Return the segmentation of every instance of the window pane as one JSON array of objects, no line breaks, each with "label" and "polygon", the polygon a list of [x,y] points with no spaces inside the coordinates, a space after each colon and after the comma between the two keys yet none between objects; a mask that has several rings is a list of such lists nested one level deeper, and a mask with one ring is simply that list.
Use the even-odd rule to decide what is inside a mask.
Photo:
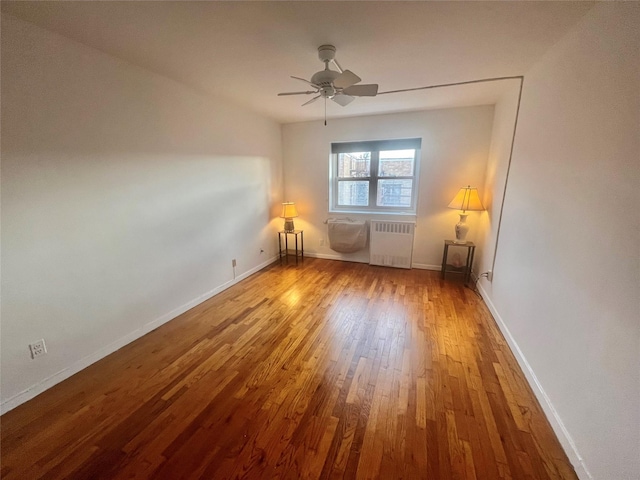
[{"label": "window pane", "polygon": [[414,166],[415,152],[414,148],[409,150],[380,151],[379,156],[379,176],[382,177],[407,176],[413,176],[414,172]]},{"label": "window pane", "polygon": [[411,207],[412,191],[412,180],[405,179],[401,180],[389,179],[378,180],[377,199],[377,206],[394,207]]},{"label": "window pane", "polygon": [[355,152],[351,153],[342,153],[338,154],[338,167],[337,176],[340,178],[345,178],[370,177],[370,168],[371,152]]},{"label": "window pane", "polygon": [[338,206],[368,206],[369,202],[369,181],[338,181]]}]

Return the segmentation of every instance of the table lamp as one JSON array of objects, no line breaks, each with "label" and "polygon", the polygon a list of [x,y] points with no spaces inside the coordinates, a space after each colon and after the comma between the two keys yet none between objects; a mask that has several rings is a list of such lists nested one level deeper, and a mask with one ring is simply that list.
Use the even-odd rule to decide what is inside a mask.
[{"label": "table lamp", "polygon": [[298,213],[294,202],[285,202],[281,205],[283,205],[282,213],[280,217],[285,219],[284,226],[284,232],[294,232],[294,225],[293,218],[297,217]]},{"label": "table lamp", "polygon": [[462,187],[447,207],[463,211],[459,213],[460,219],[455,228],[456,239],[455,239],[454,243],[461,244],[467,243],[466,238],[469,228],[466,223],[467,211],[481,211],[485,210],[480,200],[477,189],[469,186],[465,187]]}]

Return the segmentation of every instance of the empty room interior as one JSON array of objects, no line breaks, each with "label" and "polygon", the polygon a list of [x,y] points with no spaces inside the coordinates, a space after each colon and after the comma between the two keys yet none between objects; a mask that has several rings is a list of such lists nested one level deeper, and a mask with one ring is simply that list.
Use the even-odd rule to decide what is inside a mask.
[{"label": "empty room interior", "polygon": [[196,478],[561,479],[631,480],[640,478],[640,219],[636,202],[640,180],[640,2],[166,1],[1,1],[1,349],[0,382],[1,477],[5,479]]}]

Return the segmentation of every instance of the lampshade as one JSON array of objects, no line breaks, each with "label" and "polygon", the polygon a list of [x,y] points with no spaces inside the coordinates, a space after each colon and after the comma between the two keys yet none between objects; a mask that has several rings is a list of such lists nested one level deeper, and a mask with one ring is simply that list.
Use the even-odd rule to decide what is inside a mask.
[{"label": "lampshade", "polygon": [[450,208],[465,211],[483,211],[485,209],[480,200],[478,193],[477,188],[467,187],[462,187],[447,207]]},{"label": "lampshade", "polygon": [[280,217],[283,218],[293,218],[298,216],[298,213],[294,202],[285,202],[281,205],[283,205],[282,213]]}]

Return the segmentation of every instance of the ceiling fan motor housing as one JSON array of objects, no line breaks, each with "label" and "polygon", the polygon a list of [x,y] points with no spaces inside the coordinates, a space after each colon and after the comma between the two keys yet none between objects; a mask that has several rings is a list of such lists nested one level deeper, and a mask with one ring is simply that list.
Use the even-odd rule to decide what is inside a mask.
[{"label": "ceiling fan motor housing", "polygon": [[340,74],[339,72],[327,69],[318,72],[314,74],[311,78],[311,83],[322,86],[331,85],[333,82]]},{"label": "ceiling fan motor housing", "polygon": [[333,85],[333,81],[341,74],[339,72],[327,69],[325,69],[314,74],[311,78],[311,83],[312,83],[321,87],[320,90],[321,95],[325,98],[332,98],[336,94],[336,90]]}]

